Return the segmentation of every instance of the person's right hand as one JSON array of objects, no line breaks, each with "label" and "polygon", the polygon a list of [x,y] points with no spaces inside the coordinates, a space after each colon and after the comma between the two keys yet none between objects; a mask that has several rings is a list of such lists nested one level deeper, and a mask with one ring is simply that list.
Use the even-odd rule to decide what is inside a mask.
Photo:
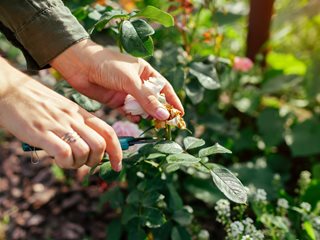
[{"label": "person's right hand", "polygon": [[[44,150],[54,157],[57,164],[63,168],[77,168],[83,165],[93,166],[101,161],[104,155],[105,151],[108,153],[113,170],[121,171],[122,150],[117,137],[113,129],[108,124],[89,113],[74,103],[29,77],[16,70],[4,61],[0,59],[0,84],[4,87],[0,91],[0,125],[6,129],[22,141]],[[74,142],[68,143],[61,139],[64,135],[74,130],[80,137]]]}]

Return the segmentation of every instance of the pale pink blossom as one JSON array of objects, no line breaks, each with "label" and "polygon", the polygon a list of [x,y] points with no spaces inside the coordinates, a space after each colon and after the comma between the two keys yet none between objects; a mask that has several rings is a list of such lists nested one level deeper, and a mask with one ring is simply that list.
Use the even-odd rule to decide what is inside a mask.
[{"label": "pale pink blossom", "polygon": [[142,130],[140,129],[139,128],[137,124],[132,123],[128,121],[116,121],[112,126],[112,127],[115,131],[118,137],[129,136],[138,137],[142,134]]},{"label": "pale pink blossom", "polygon": [[[166,83],[164,79],[160,78],[151,77],[146,81],[144,81],[144,85],[151,93],[157,97],[160,102],[165,103],[165,97],[160,93]],[[124,105],[124,111],[128,114],[135,115],[139,115],[143,117],[143,118],[147,118],[149,115],[141,106],[138,102],[132,95],[128,95],[125,100]]]},{"label": "pale pink blossom", "polygon": [[253,63],[249,58],[243,57],[235,57],[234,60],[233,69],[241,72],[247,72],[253,67]]}]

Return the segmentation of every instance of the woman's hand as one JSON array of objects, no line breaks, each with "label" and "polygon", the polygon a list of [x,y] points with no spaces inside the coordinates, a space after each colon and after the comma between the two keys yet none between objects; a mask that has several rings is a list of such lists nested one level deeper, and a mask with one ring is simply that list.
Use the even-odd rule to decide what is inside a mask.
[{"label": "woman's hand", "polygon": [[[66,168],[77,168],[83,165],[93,166],[101,161],[106,151],[109,155],[113,169],[117,171],[121,170],[122,151],[117,137],[113,129],[103,121],[90,114],[76,104],[51,90],[29,77],[16,70],[4,61],[0,59],[1,68],[0,71],[0,81],[3,91],[0,91],[0,125],[9,131],[19,139],[36,147],[42,148],[55,158],[56,163],[61,167]],[[74,142],[69,142],[62,140],[62,136],[74,131],[81,137]]]},{"label": "woman's hand", "polygon": [[[72,46],[57,57],[50,64],[62,74],[71,85],[80,92],[109,106],[115,108],[122,107],[126,96],[130,94],[136,99],[149,115],[160,120],[165,120],[169,117],[169,113],[152,93],[143,85],[143,81],[149,79],[149,77],[157,77],[164,78],[159,73],[150,66],[147,62],[140,58],[136,58],[107,49],[100,46],[94,43],[90,40],[84,40]],[[166,84],[162,91],[166,96],[167,101],[184,114],[184,110],[181,103],[167,79]]]}]

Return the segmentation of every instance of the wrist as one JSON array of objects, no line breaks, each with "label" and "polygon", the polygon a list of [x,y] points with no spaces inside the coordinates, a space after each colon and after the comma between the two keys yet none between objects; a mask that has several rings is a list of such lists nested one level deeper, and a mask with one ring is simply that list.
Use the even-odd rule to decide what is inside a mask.
[{"label": "wrist", "polygon": [[51,66],[61,73],[64,78],[68,81],[72,79],[78,80],[84,77],[88,77],[91,68],[94,61],[94,57],[95,53],[103,49],[103,48],[89,39],[85,39],[73,45],[67,49],[62,53],[55,58],[50,62]]}]

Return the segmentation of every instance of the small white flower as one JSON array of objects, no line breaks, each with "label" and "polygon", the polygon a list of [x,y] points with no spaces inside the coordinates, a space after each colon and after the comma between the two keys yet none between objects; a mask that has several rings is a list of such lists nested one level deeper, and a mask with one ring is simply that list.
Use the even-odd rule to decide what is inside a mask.
[{"label": "small white flower", "polygon": [[315,217],[313,220],[313,224],[314,228],[318,230],[319,232],[320,230],[320,217],[318,216],[319,217]]},{"label": "small white flower", "polygon": [[265,190],[263,189],[257,189],[256,193],[254,197],[254,200],[258,202],[263,202],[267,200],[267,194]]},{"label": "small white flower", "polygon": [[283,198],[281,198],[277,200],[277,203],[278,207],[286,209],[290,208],[289,207],[289,205],[287,200]]},{"label": "small white flower", "polygon": [[244,231],[244,227],[242,223],[238,221],[234,221],[236,222],[232,222],[230,225],[230,230],[232,237],[236,238],[242,235],[243,231]]},{"label": "small white flower", "polygon": [[230,202],[228,200],[224,199],[220,199],[216,204],[215,209],[217,212],[219,216],[231,217],[230,216]]},{"label": "small white flower", "polygon": [[[146,81],[144,81],[144,85],[152,94],[156,96],[161,103],[165,103],[166,102],[164,96],[160,93],[166,83],[164,79],[160,78],[151,77]],[[143,118],[147,118],[148,116],[148,112],[147,114],[138,102],[133,96],[129,95],[128,95],[125,100],[124,105],[124,111],[128,114],[135,115],[139,115],[143,117]]]},{"label": "small white flower", "polygon": [[311,205],[310,204],[306,202],[302,202],[300,205],[300,206],[304,211],[309,212],[310,212],[311,208]]},{"label": "small white flower", "polygon": [[253,240],[253,238],[249,235],[246,235],[242,236],[241,240]]}]

